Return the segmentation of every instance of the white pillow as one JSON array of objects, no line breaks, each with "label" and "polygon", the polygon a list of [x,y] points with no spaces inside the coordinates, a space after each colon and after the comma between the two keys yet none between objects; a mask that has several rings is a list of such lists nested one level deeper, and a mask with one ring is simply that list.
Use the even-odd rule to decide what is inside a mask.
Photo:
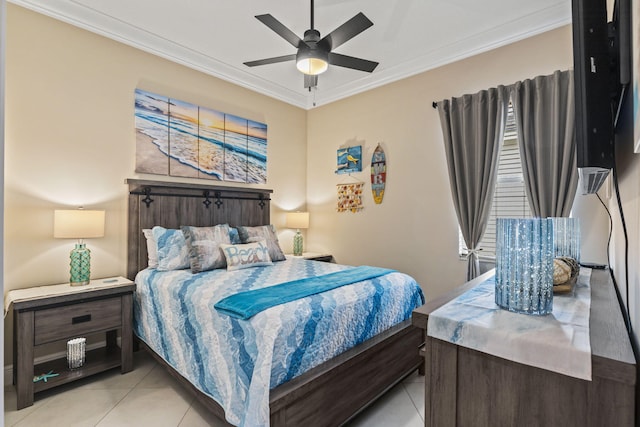
[{"label": "white pillow", "polygon": [[148,268],[157,268],[158,264],[157,242],[154,237],[151,229],[143,229],[142,231],[144,236],[146,239],[147,250],[148,256]]}]

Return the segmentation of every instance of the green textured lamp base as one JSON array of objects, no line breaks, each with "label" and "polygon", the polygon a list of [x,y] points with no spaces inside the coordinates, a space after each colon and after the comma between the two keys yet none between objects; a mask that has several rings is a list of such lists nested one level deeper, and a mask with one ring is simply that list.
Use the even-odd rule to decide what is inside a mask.
[{"label": "green textured lamp base", "polygon": [[89,284],[90,280],[90,251],[84,243],[77,243],[70,254],[70,286],[80,286]]},{"label": "green textured lamp base", "polygon": [[294,256],[302,256],[303,252],[303,238],[299,230],[298,230],[293,239],[293,252]]}]

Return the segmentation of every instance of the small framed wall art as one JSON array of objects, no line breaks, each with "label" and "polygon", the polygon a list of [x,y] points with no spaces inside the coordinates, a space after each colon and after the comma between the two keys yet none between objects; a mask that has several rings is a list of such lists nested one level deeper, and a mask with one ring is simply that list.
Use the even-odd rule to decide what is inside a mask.
[{"label": "small framed wall art", "polygon": [[345,174],[362,171],[362,146],[352,146],[354,147],[341,148],[337,150],[337,165],[336,174]]}]

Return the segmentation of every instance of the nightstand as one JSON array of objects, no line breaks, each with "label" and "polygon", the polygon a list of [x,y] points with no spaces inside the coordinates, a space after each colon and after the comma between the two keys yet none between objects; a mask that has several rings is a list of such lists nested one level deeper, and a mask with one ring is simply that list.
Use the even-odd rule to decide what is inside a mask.
[{"label": "nightstand", "polygon": [[[103,279],[92,280],[87,286],[72,286],[65,284],[15,290],[8,292],[5,303],[5,310],[13,303],[14,322],[13,379],[17,393],[17,410],[33,405],[34,393],[42,391],[120,366],[122,374],[133,370],[132,300],[135,284],[122,276]],[[42,363],[34,366],[34,347],[54,342],[62,341],[81,336],[85,337],[97,334],[106,334],[106,346],[86,352],[86,358],[83,366],[72,370],[68,368],[66,357]],[[51,371],[60,375],[33,383],[34,373],[40,375]],[[117,345],[118,330],[121,336],[121,346]]]},{"label": "nightstand", "polygon": [[302,256],[295,256],[291,254],[287,254],[287,257],[302,258],[304,259],[324,262],[334,262],[333,256],[330,254],[325,253],[303,252]]}]

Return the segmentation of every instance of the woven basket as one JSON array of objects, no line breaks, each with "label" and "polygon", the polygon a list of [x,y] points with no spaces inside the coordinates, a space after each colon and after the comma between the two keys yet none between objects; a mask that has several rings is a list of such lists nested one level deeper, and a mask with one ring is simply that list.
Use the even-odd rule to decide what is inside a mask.
[{"label": "woven basket", "polygon": [[554,294],[557,294],[572,293],[574,289],[575,285],[577,281],[578,276],[577,274],[572,276],[569,280],[563,283],[556,285],[553,286],[553,290]]}]

